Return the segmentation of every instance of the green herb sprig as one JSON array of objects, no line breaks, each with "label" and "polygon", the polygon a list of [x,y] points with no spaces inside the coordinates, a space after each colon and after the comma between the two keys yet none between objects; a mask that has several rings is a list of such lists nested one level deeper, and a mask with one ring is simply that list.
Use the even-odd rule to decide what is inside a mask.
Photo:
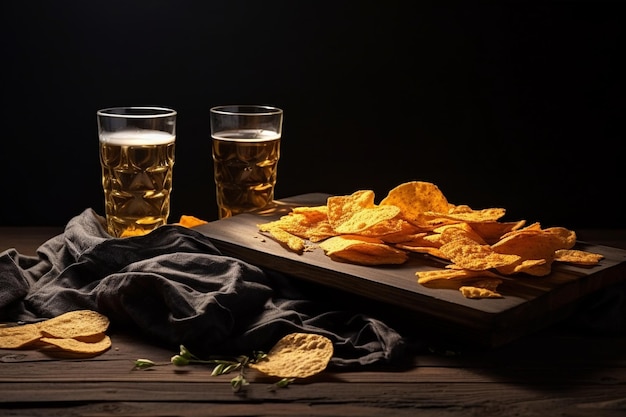
[{"label": "green herb sprig", "polygon": [[[230,380],[231,386],[234,392],[239,392],[244,386],[249,385],[245,372],[249,364],[259,362],[267,357],[266,353],[259,351],[254,351],[252,356],[241,355],[233,358],[228,358],[220,356],[210,357],[206,359],[201,359],[190,352],[184,345],[180,345],[180,350],[178,354],[172,356],[169,363],[157,363],[149,359],[137,359],[134,363],[133,370],[143,370],[158,366],[172,364],[176,366],[184,366],[192,364],[197,364],[214,365],[210,376],[217,376],[227,374],[238,371],[238,374]],[[283,378],[273,385],[276,387],[281,388],[286,387],[296,379],[293,378]]]}]

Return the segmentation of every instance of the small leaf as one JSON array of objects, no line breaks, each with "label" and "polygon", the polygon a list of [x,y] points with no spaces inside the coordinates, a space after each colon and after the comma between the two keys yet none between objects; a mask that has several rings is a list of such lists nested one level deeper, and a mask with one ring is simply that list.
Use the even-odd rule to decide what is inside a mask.
[{"label": "small leaf", "polygon": [[196,360],[199,358],[198,357],[191,353],[184,345],[180,345],[179,350],[180,348],[180,352],[179,354],[184,357],[191,360]]},{"label": "small leaf", "polygon": [[294,378],[283,378],[275,384],[277,387],[282,388],[286,387],[290,384],[296,379]]},{"label": "small leaf", "polygon": [[232,379],[230,380],[232,389],[236,392],[240,391],[243,386],[248,385],[249,385],[249,383],[245,378],[244,376],[240,374]]},{"label": "small leaf", "polygon": [[179,355],[173,355],[171,359],[171,363],[177,366],[184,366],[189,364],[190,360],[186,357]]},{"label": "small leaf", "polygon": [[156,366],[156,363],[148,359],[138,359],[134,362],[135,368],[136,369],[146,369],[151,367]]},{"label": "small leaf", "polygon": [[180,352],[179,355],[186,358],[192,358],[193,356],[189,351],[184,345],[180,345],[179,350],[180,348]]},{"label": "small leaf", "polygon": [[213,376],[221,375],[222,374],[225,367],[225,364],[223,363],[219,363],[219,364],[215,366],[211,374]]}]

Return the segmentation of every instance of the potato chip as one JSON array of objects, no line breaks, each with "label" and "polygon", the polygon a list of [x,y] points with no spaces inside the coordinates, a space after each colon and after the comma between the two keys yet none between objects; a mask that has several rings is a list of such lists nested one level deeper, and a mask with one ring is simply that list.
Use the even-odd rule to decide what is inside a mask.
[{"label": "potato chip", "polygon": [[439,248],[441,245],[440,238],[441,234],[430,234],[422,233],[413,235],[411,240],[397,243],[394,246],[400,249],[415,253],[422,253],[431,255],[443,259],[449,260]]},{"label": "potato chip", "polygon": [[416,246],[400,243],[395,245],[397,248],[405,250],[409,252],[427,254],[445,260],[449,260],[443,252],[439,248],[430,246]]},{"label": "potato chip", "polygon": [[587,251],[571,249],[560,249],[555,251],[555,255],[554,260],[556,261],[563,262],[580,265],[594,265],[598,264],[600,260],[604,258],[603,254],[593,253]]},{"label": "potato chip", "polygon": [[420,218],[426,211],[447,213],[450,207],[447,199],[437,186],[428,182],[414,181],[401,184],[389,191],[386,197],[383,198],[379,205],[391,205],[399,207],[403,218],[410,222],[420,226]]},{"label": "potato chip", "polygon": [[354,235],[340,235],[328,239],[321,243],[320,247],[325,251],[326,255],[336,260],[342,260],[354,263],[366,265],[399,264],[405,263],[409,255],[404,251],[400,250],[386,244],[380,239]]},{"label": "potato chip", "polygon": [[290,233],[278,227],[274,227],[269,229],[269,233],[277,240],[286,245],[288,248],[297,253],[301,253],[305,250],[306,246],[305,241],[301,238]]},{"label": "potato chip", "polygon": [[265,359],[258,362],[249,364],[250,368],[255,369],[267,375],[283,378],[304,378],[312,376],[325,370],[334,352],[334,348],[331,340],[322,335],[310,333],[291,333],[280,339],[268,353]]},{"label": "potato chip", "polygon": [[75,310],[47,320],[39,323],[38,326],[43,336],[59,338],[71,338],[86,337],[98,334],[104,333],[107,329],[109,325],[109,319],[105,316],[97,312],[90,310]]},{"label": "potato chip", "polygon": [[178,225],[189,228],[195,227],[201,225],[209,223],[206,221],[191,215],[181,215]]},{"label": "potato chip", "polygon": [[459,289],[464,297],[472,299],[491,298],[502,298],[501,294],[493,290],[486,288],[465,285],[460,287]]},{"label": "potato chip", "polygon": [[443,233],[447,229],[454,228],[459,229],[463,232],[459,232],[458,235],[461,235],[470,239],[477,243],[485,245],[487,244],[480,234],[478,234],[468,223],[464,222],[460,222],[458,223],[450,224],[438,227],[432,231],[439,234]]},{"label": "potato chip", "polygon": [[559,249],[569,249],[575,242],[575,234],[567,229],[561,228],[538,229],[534,227],[531,229],[523,229],[507,233],[505,237],[491,246],[496,253],[507,254],[516,254],[521,258],[515,263],[504,265],[497,267],[499,272],[505,274],[510,274],[522,272],[535,276],[543,276],[548,275],[551,271],[551,265],[555,257],[555,251]]},{"label": "potato chip", "polygon": [[431,236],[426,232],[420,232],[422,233],[417,233],[406,235],[402,235],[402,240],[398,239],[397,241],[389,241],[384,238],[386,237],[381,237],[382,240],[388,243],[394,243],[401,244],[409,246],[429,246],[436,247],[441,246],[437,243],[434,243],[426,239],[427,236]]},{"label": "potato chip", "polygon": [[60,356],[77,357],[90,357],[98,355],[104,352],[110,348],[112,344],[110,337],[102,333],[101,336],[97,341],[89,342],[80,341],[73,338],[51,338],[45,337],[41,338],[41,342],[53,347],[44,348],[44,350],[50,353],[54,353]]},{"label": "potato chip", "polygon": [[[533,223],[525,226],[525,227],[517,229],[516,232],[522,232],[537,231],[541,231],[542,229],[541,225],[538,221]],[[507,237],[508,234],[506,234],[501,237]]]},{"label": "potato chip", "polygon": [[143,229],[132,226],[124,229],[120,236],[122,238],[138,236],[142,236],[146,234],[147,232]]},{"label": "potato chip", "polygon": [[[358,234],[365,236],[378,237],[384,242],[390,244],[411,241],[417,238],[417,236],[426,236],[425,232],[418,233],[418,228],[405,220],[401,219],[393,219],[377,225],[372,228],[365,230]],[[397,222],[397,224],[393,225],[390,224]]]},{"label": "potato chip", "polygon": [[425,284],[437,280],[457,280],[481,277],[492,278],[496,278],[499,276],[494,273],[489,271],[478,271],[463,269],[437,269],[439,270],[419,271],[415,273],[418,278],[418,283]]},{"label": "potato chip", "polygon": [[522,260],[514,264],[510,265],[506,267],[501,267],[496,270],[501,273],[509,275],[520,273],[524,273],[535,276],[543,276],[548,275],[551,271],[552,259],[530,259]]},{"label": "potato chip", "polygon": [[268,231],[273,228],[277,227],[303,239],[308,239],[312,242],[317,242],[337,234],[329,223],[327,215],[327,210],[320,207],[309,207],[311,208],[298,207],[288,214],[275,221],[257,225],[260,231]]},{"label": "potato chip", "polygon": [[60,355],[64,353],[73,357],[90,357],[103,352],[111,346],[110,338],[103,332],[110,326],[108,318],[92,310],[77,310],[40,322],[18,326],[6,327],[0,327],[0,348],[14,349],[19,348],[41,348],[48,351],[54,346],[53,351]]},{"label": "potato chip", "polygon": [[[389,206],[378,206],[362,209],[340,223],[331,224],[337,234],[357,234],[367,230],[371,230],[382,223],[390,220],[397,216],[400,212],[399,207],[387,205]],[[401,230],[401,222],[398,218],[396,224],[391,223],[392,232]],[[383,231],[379,231],[377,234],[385,234],[384,227],[391,227],[386,223],[383,227]]]},{"label": "potato chip", "polygon": [[496,221],[505,215],[505,209],[501,208],[486,208],[488,209],[474,210],[455,213],[452,208],[451,212],[446,213],[431,211],[425,211],[423,215],[435,218],[442,218],[459,221],[460,222],[475,222]]},{"label": "potato chip", "polygon": [[550,228],[543,229],[543,233],[552,235],[555,239],[561,243],[563,249],[569,249],[573,247],[576,243],[577,237],[575,232],[566,228],[562,227],[548,227]]},{"label": "potato chip", "polygon": [[441,247],[441,245],[445,243],[442,240],[442,235],[439,233],[432,233],[434,234],[427,235],[423,238],[425,242],[429,242],[425,246],[430,246],[431,245],[435,247]]},{"label": "potato chip", "polygon": [[27,324],[23,325],[18,325],[14,326],[0,327],[0,348],[11,349],[23,348],[37,343],[42,336],[37,324]]},{"label": "potato chip", "polygon": [[371,208],[375,206],[374,200],[375,196],[374,192],[370,190],[359,190],[350,195],[342,196],[332,196],[327,199],[328,213],[328,219],[332,227],[335,229],[340,225],[348,221],[357,213],[366,208]]},{"label": "potato chip", "polygon": [[495,252],[489,245],[481,244],[468,237],[462,229],[449,228],[442,233],[442,239],[446,236],[453,236],[454,238],[448,242],[442,245],[439,249],[444,256],[459,267],[471,270],[485,270],[510,265],[518,261],[520,257],[514,254],[503,254]]},{"label": "potato chip", "polygon": [[328,205],[321,205],[319,206],[300,206],[292,208],[292,212],[296,214],[303,214],[312,219],[316,221],[324,220],[328,218]]},{"label": "potato chip", "polygon": [[525,225],[525,220],[522,220],[514,222],[500,222],[495,220],[493,221],[485,221],[479,222],[469,221],[468,224],[487,244],[493,244],[499,240],[507,233],[519,229]]},{"label": "potato chip", "polygon": [[361,190],[347,196],[340,196],[330,197],[327,199],[328,211],[328,221],[337,234],[356,234],[372,227],[382,222],[392,219],[400,214],[400,208],[393,206],[378,206],[374,204],[374,193],[370,190]]}]

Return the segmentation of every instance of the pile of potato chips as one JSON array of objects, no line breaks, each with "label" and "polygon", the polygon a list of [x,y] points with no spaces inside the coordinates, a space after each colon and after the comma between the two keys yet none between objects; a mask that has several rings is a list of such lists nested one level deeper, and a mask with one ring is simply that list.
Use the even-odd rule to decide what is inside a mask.
[{"label": "pile of potato chips", "polygon": [[575,232],[562,227],[542,228],[539,222],[527,225],[525,220],[510,222],[499,221],[505,214],[505,208],[473,209],[466,205],[455,205],[449,202],[437,186],[429,182],[413,181],[401,184],[393,189],[376,205],[374,191],[361,190],[349,195],[328,197],[326,205],[311,207],[297,207],[276,221],[258,224],[258,228],[297,253],[314,249],[315,243],[333,260],[365,265],[402,264],[408,260],[409,253],[420,253],[434,256],[448,263],[444,269],[416,273],[419,283],[424,284],[440,280],[455,280],[464,296],[470,298],[491,298],[502,297],[496,290],[503,277],[521,273],[533,276],[544,276],[549,274],[554,261],[594,266],[604,257],[599,254],[572,249],[576,242]]},{"label": "pile of potato chips", "polygon": [[92,310],[75,310],[41,322],[5,327],[0,327],[0,348],[7,349],[37,349],[55,356],[74,358],[84,358],[96,356],[111,348],[111,339],[105,333],[109,325],[109,319],[105,316]]}]

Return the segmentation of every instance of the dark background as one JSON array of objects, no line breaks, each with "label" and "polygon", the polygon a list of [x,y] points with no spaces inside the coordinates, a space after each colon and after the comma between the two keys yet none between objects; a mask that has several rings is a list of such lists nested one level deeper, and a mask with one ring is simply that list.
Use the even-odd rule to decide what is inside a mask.
[{"label": "dark background", "polygon": [[32,1],[2,2],[1,28],[3,73],[0,225],[62,225],[89,206],[103,213],[95,110],[117,105],[165,105],[179,110],[171,221],[186,213],[211,220],[217,217],[210,152],[209,107],[220,104],[273,104],[285,110],[282,152],[276,198],[311,192],[349,194],[360,189],[373,189],[380,201],[392,187],[409,180],[434,181],[453,204],[467,204],[474,208],[506,207],[506,220],[540,221],[544,226],[626,228],[623,173],[624,107],[623,27],[626,21],[623,2],[586,1],[501,2],[319,1]]}]

